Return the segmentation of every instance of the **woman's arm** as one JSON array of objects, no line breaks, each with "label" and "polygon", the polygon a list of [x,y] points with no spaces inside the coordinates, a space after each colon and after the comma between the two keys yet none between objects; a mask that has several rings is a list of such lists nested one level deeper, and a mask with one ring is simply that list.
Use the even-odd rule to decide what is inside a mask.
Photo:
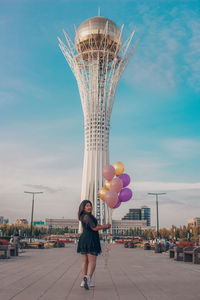
[{"label": "woman's arm", "polygon": [[87,224],[93,231],[98,231],[104,229],[108,229],[112,226],[109,224],[103,225],[97,224],[97,226],[95,226],[95,223],[93,219],[94,218],[95,220],[94,216],[93,218],[89,215],[87,213],[83,218],[83,222]]},{"label": "woman's arm", "polygon": [[90,228],[94,231],[98,231],[104,229],[108,229],[112,226],[110,224],[102,225],[98,224],[96,227]]}]

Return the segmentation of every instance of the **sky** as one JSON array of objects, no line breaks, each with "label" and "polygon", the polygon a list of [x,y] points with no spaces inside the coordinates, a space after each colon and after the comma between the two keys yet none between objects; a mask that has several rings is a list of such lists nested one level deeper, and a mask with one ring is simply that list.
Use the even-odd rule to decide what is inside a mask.
[{"label": "sky", "polygon": [[186,225],[189,218],[200,217],[200,58],[200,1],[155,1],[103,0],[99,1],[61,0],[52,1],[42,0],[0,0],[0,178],[0,214],[12,222],[19,218],[30,219],[31,209],[31,196],[23,191],[43,191],[43,194],[36,196],[34,215],[34,219],[57,218],[76,218],[80,201],[84,145],[83,114],[76,80],[58,46],[58,35],[64,42],[63,28],[74,39],[74,24],[78,27],[85,19],[98,15],[99,6],[101,15],[112,20],[120,27],[124,24],[123,41],[135,30],[134,43],[138,41],[137,48],[119,82],[111,118],[110,145],[110,164],[119,161],[124,163],[126,172],[131,176],[131,187],[134,197],[114,211],[113,218],[120,219],[128,212],[129,208],[138,208],[144,205],[151,207],[152,225],[156,224],[155,197],[147,194],[149,192],[163,192],[167,194],[159,197],[159,211],[160,227],[169,227],[173,224],[177,226]]}]

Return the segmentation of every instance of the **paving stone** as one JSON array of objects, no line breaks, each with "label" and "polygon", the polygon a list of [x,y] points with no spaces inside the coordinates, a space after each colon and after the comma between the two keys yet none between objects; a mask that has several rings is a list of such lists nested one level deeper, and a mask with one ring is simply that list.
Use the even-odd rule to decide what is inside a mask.
[{"label": "paving stone", "polygon": [[191,263],[178,262],[168,258],[168,256],[163,254],[156,254],[152,251],[145,251],[139,248],[129,249],[124,248],[123,245],[112,245],[107,265],[105,256],[101,255],[98,257],[96,271],[94,275],[95,287],[88,291],[83,288],[80,288],[81,276],[80,270],[81,266],[81,255],[76,253],[76,246],[72,245],[65,248],[37,249],[27,250],[18,257],[13,257],[8,260],[0,260],[0,300],[77,300],[81,299],[88,300],[100,300],[104,299],[113,300],[125,300],[132,299],[141,300],[145,299],[154,300],[185,300],[200,299],[200,265],[195,265]]}]

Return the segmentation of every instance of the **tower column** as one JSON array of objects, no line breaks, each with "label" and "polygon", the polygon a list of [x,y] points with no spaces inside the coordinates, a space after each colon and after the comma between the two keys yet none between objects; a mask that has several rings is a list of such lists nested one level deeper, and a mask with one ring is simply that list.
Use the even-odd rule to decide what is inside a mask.
[{"label": "tower column", "polygon": [[110,215],[110,210],[105,203],[99,199],[98,193],[104,182],[102,174],[103,167],[109,163],[109,140],[110,118],[114,101],[116,89],[121,75],[127,64],[129,58],[133,52],[133,47],[128,54],[127,52],[134,33],[132,33],[129,39],[122,46],[122,29],[120,30],[115,23],[108,19],[103,17],[93,17],[82,23],[76,31],[75,42],[74,45],[64,31],[67,44],[64,44],[59,38],[59,45],[63,53],[77,80],[84,116],[85,145],[82,184],[81,201],[87,199],[91,201],[93,205],[93,212],[99,222],[111,222]]}]

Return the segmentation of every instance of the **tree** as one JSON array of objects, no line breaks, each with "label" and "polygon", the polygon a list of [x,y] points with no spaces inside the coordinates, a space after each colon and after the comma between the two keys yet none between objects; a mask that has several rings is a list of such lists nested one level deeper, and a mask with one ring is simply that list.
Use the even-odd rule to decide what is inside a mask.
[{"label": "tree", "polygon": [[165,239],[169,239],[169,230],[165,228],[163,228],[159,230],[159,234],[161,238]]}]

